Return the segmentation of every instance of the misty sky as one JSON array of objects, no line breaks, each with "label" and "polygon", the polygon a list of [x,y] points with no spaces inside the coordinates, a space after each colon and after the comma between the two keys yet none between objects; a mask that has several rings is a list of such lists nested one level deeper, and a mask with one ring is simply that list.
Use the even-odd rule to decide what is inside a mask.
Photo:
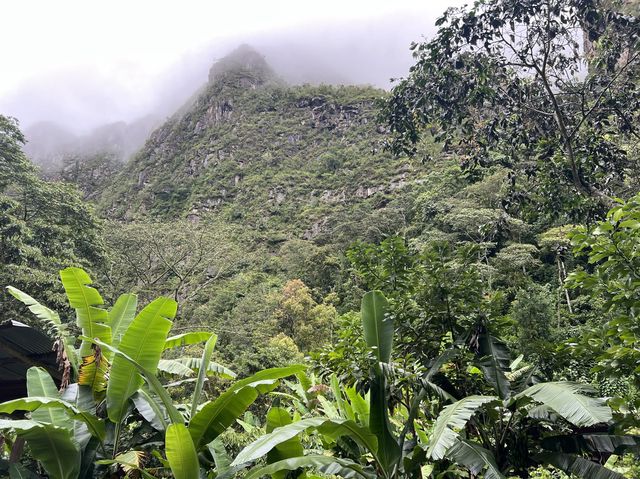
[{"label": "misty sky", "polygon": [[206,79],[208,70],[212,63],[241,43],[249,43],[261,52],[274,69],[291,82],[367,83],[388,88],[388,78],[405,75],[412,62],[408,48],[411,41],[433,33],[435,19],[449,6],[462,4],[462,0],[375,0],[363,1],[325,0],[318,2],[233,0],[215,1],[195,0],[167,1],[131,0],[90,1],[70,0],[22,0],[18,2],[3,2],[0,41],[2,45],[2,74],[0,78],[0,113],[17,117],[24,128],[38,121],[55,121],[76,132],[86,131],[100,124],[121,120],[130,121],[150,113],[168,115],[191,95]]}]

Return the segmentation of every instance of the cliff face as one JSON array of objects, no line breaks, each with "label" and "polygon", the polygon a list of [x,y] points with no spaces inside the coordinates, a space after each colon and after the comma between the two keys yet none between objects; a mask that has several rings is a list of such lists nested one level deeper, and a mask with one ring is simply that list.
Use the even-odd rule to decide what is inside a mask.
[{"label": "cliff face", "polygon": [[[377,122],[376,100],[385,92],[368,87],[286,86],[280,81],[260,55],[247,47],[241,48],[212,67],[209,84],[195,101],[153,133],[146,144],[102,196],[99,207],[106,216],[129,220],[144,217],[187,217],[196,223],[211,214],[260,230],[268,231],[271,238],[292,237],[320,240],[341,234],[334,229],[344,227],[345,222],[365,221],[369,218],[397,214],[396,204],[418,177],[407,160],[393,158],[383,150],[386,129]],[[391,225],[397,220],[390,217],[385,221]]]}]

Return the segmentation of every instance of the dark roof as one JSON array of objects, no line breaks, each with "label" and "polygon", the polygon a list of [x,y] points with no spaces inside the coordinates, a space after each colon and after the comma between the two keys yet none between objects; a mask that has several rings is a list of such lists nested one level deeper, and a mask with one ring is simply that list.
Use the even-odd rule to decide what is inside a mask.
[{"label": "dark roof", "polygon": [[26,396],[26,371],[33,366],[39,366],[47,369],[54,379],[59,382],[61,375],[56,363],[56,354],[53,350],[53,340],[43,333],[18,321],[8,321],[0,324],[0,402]]}]

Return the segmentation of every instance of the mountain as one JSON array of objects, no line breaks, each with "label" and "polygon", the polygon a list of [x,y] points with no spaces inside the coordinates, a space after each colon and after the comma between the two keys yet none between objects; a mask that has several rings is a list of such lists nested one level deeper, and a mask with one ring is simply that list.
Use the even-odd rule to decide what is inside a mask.
[{"label": "mountain", "polygon": [[49,176],[57,176],[57,172],[63,167],[65,162],[77,157],[84,158],[106,154],[121,162],[129,159],[144,143],[152,130],[158,126],[161,122],[159,118],[153,115],[147,115],[130,123],[116,122],[103,125],[83,135],[74,134],[55,122],[39,122],[26,129],[24,133],[27,141],[24,150],[28,157],[36,164],[40,166],[45,174]]},{"label": "mountain", "polygon": [[161,122],[160,118],[153,115],[148,115],[130,123],[118,122],[107,124],[99,127],[82,137],[78,143],[77,148],[80,153],[89,154],[96,152],[109,152],[115,155],[122,160],[127,160],[144,144],[149,135]]},{"label": "mountain", "polygon": [[[291,281],[302,281],[319,305],[345,311],[359,306],[361,280],[353,274],[350,264],[358,255],[393,261],[398,242],[385,243],[379,248],[360,244],[346,252],[357,241],[376,243],[396,234],[404,235],[411,244],[428,251],[435,271],[444,274],[442,264],[462,266],[468,255],[479,262],[483,274],[496,284],[498,266],[514,276],[537,264],[537,247],[517,244],[494,262],[488,258],[511,241],[531,240],[537,232],[505,213],[502,205],[508,175],[501,169],[473,176],[463,172],[455,153],[447,153],[427,138],[419,145],[417,158],[391,155],[384,147],[389,135],[380,114],[379,101],[389,93],[369,86],[287,85],[258,52],[245,45],[215,64],[210,70],[207,86],[151,135],[144,146],[96,197],[99,214],[110,219],[107,242],[117,260],[108,272],[109,283],[119,286],[112,296],[134,289],[146,301],[159,292],[180,299],[180,324],[186,331],[200,325],[217,331],[222,359],[242,371],[254,371],[266,339],[277,333],[278,310]],[[371,260],[371,275],[384,274],[385,268]],[[455,258],[449,245],[467,244]],[[434,240],[449,240],[432,247]]]},{"label": "mountain", "polygon": [[273,243],[296,237],[320,242],[349,242],[356,238],[376,239],[401,227],[403,220],[403,202],[408,192],[418,185],[419,171],[407,158],[394,158],[383,150],[386,129],[378,122],[376,101],[386,92],[368,86],[287,86],[257,52],[245,44],[212,66],[206,86],[197,97],[152,134],[146,144],[105,191],[99,202],[100,211],[107,217],[131,220],[146,218],[187,218],[195,222],[212,215],[260,231]]},{"label": "mountain", "polygon": [[46,171],[50,171],[61,165],[63,158],[73,150],[73,145],[78,141],[78,137],[60,125],[54,122],[39,122],[24,130],[24,134],[27,141],[24,148],[25,153],[32,161],[40,166]]}]

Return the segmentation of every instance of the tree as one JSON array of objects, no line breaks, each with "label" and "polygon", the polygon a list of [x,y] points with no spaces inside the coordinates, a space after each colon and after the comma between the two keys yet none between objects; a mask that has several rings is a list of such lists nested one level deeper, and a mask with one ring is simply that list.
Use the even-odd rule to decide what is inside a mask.
[{"label": "tree", "polygon": [[[0,115],[0,265],[0,285],[12,284],[22,289],[28,290],[45,299],[50,305],[60,309],[65,307],[64,296],[58,293],[60,284],[56,274],[63,265],[72,264],[93,270],[102,265],[105,259],[105,253],[101,238],[101,224],[89,206],[85,204],[75,188],[69,185],[44,181],[37,176],[36,171],[22,151],[23,137],[15,120]],[[17,319],[20,311],[2,289],[0,293],[0,315],[5,319]]]},{"label": "tree", "polygon": [[[511,194],[506,206],[514,208],[528,204],[533,213],[543,212],[551,216],[578,216],[603,214],[612,204],[612,196],[625,194],[633,180],[635,167],[629,160],[630,143],[640,139],[636,126],[640,92],[638,77],[640,66],[640,23],[637,17],[626,16],[596,0],[488,0],[469,7],[449,9],[436,23],[439,29],[432,41],[413,45],[416,61],[408,77],[395,86],[384,108],[394,137],[391,146],[397,152],[404,151],[413,154],[426,129],[447,148],[454,146],[466,168],[501,165],[509,170]],[[580,43],[581,36],[589,46],[587,59]]]},{"label": "tree", "polygon": [[35,167],[29,163],[21,148],[25,141],[24,137],[18,126],[17,121],[13,118],[0,115],[0,191],[4,191],[11,183],[23,181],[31,177],[35,171]]},{"label": "tree", "polygon": [[334,306],[323,304],[318,304],[313,298],[309,289],[302,281],[295,279],[286,283],[282,291],[282,296],[274,313],[276,331],[283,333],[293,339],[295,343],[302,352],[308,352],[318,349],[331,341],[333,327],[336,317],[336,312]]},{"label": "tree", "polygon": [[278,367],[293,364],[297,364],[303,362],[304,356],[300,351],[295,341],[284,333],[280,333],[268,339],[265,343],[257,346],[254,356],[254,367],[256,371],[266,368]]},{"label": "tree", "polygon": [[209,222],[205,224],[194,224],[185,220],[175,220],[162,222],[110,223],[105,235],[110,251],[110,266],[106,273],[108,279],[115,293],[119,294],[124,291],[134,291],[146,300],[158,293],[170,296],[181,303],[181,307],[188,307],[206,287],[232,274],[249,261],[248,255],[242,253],[239,244],[234,241],[234,230],[220,222]]},{"label": "tree", "polygon": [[581,290],[590,296],[594,302],[601,298],[605,300],[600,322],[586,331],[583,347],[599,353],[597,369],[603,371],[608,375],[617,376],[631,375],[635,380],[636,384],[640,384],[640,279],[640,194],[608,211],[606,219],[591,227],[578,227],[571,236],[575,254],[587,257],[589,265],[593,265],[593,269],[578,269],[569,275],[568,282],[570,287]]},{"label": "tree", "polygon": [[440,350],[444,341],[453,341],[465,335],[470,327],[487,312],[488,303],[483,296],[483,287],[477,266],[478,255],[475,247],[466,245],[457,248],[444,241],[433,241],[420,250],[407,244],[403,238],[391,237],[376,245],[357,243],[346,253],[352,264],[356,279],[363,289],[380,289],[389,299],[397,330],[396,345],[400,358],[408,358],[409,363],[416,361],[423,367],[427,367]]},{"label": "tree", "polygon": [[[317,397],[322,414],[293,421],[288,411],[281,407],[271,411],[269,416],[279,416],[278,423],[240,452],[233,465],[252,464],[266,454],[267,465],[258,465],[244,477],[253,479],[268,474],[274,475],[305,468],[312,468],[342,477],[399,479],[423,477],[423,466],[428,462],[436,462],[430,471],[434,477],[445,477],[452,462],[459,466],[455,472],[461,475],[465,469],[473,477],[504,479],[507,475],[528,478],[530,471],[538,465],[553,465],[571,474],[590,479],[620,479],[624,477],[604,467],[599,463],[611,454],[640,448],[640,438],[605,433],[612,422],[612,412],[604,399],[591,397],[593,391],[589,386],[565,382],[536,383],[532,366],[517,367],[522,357],[511,363],[504,344],[485,330],[479,331],[475,340],[479,345],[479,366],[494,395],[473,395],[457,400],[435,384],[435,376],[446,370],[463,351],[456,345],[435,358],[430,369],[422,378],[419,391],[406,408],[397,407],[394,415],[390,393],[390,376],[396,374],[391,363],[394,326],[385,297],[378,290],[365,294],[362,303],[361,320],[370,363],[368,401],[354,389],[340,384],[334,375],[330,381],[334,402]],[[428,390],[436,390],[451,403],[441,410],[432,426],[422,408],[427,404]],[[306,452],[299,435],[305,432],[318,432],[322,444],[331,450],[331,455]]]},{"label": "tree", "polygon": [[[368,348],[370,364],[369,381],[369,403],[353,389],[345,395],[334,378],[333,390],[337,401],[337,407],[332,406],[333,414],[306,418],[293,422],[286,411],[279,411],[285,417],[280,420],[279,427],[256,440],[240,452],[233,462],[236,466],[249,465],[267,453],[268,466],[256,467],[247,474],[247,478],[259,478],[266,474],[280,474],[285,471],[301,468],[317,468],[326,473],[342,476],[369,479],[373,477],[392,478],[410,477],[418,471],[422,463],[412,459],[419,451],[410,446],[407,435],[410,431],[410,425],[419,412],[421,395],[415,398],[410,411],[408,425],[399,432],[394,431],[390,419],[388,376],[393,344],[393,321],[388,315],[388,303],[381,291],[373,291],[365,294],[362,301],[361,316],[364,338]],[[334,443],[343,436],[355,441],[356,458],[330,456],[318,454],[306,454],[298,435],[307,430],[318,430],[325,443]]]},{"label": "tree", "polygon": [[552,327],[555,302],[552,294],[548,287],[542,286],[532,283],[519,290],[512,305],[511,315],[517,326],[518,350],[544,372],[548,378],[552,378],[553,370],[551,362],[555,343]]},{"label": "tree", "polygon": [[[506,400],[493,396],[469,396],[453,403],[444,408],[435,422],[427,450],[427,456],[433,459],[448,459],[463,467],[475,476],[484,471],[484,477],[491,479],[501,479],[508,477],[528,478],[532,469],[538,465],[553,466],[569,474],[583,478],[624,479],[623,475],[610,470],[589,456],[603,460],[615,453],[620,454],[626,451],[638,451],[640,440],[634,437],[606,434],[606,424],[612,422],[612,412],[604,399],[589,397],[595,392],[588,386],[566,382],[548,382],[535,384],[520,391],[513,391]],[[580,428],[592,428],[589,432],[580,432]]]}]

